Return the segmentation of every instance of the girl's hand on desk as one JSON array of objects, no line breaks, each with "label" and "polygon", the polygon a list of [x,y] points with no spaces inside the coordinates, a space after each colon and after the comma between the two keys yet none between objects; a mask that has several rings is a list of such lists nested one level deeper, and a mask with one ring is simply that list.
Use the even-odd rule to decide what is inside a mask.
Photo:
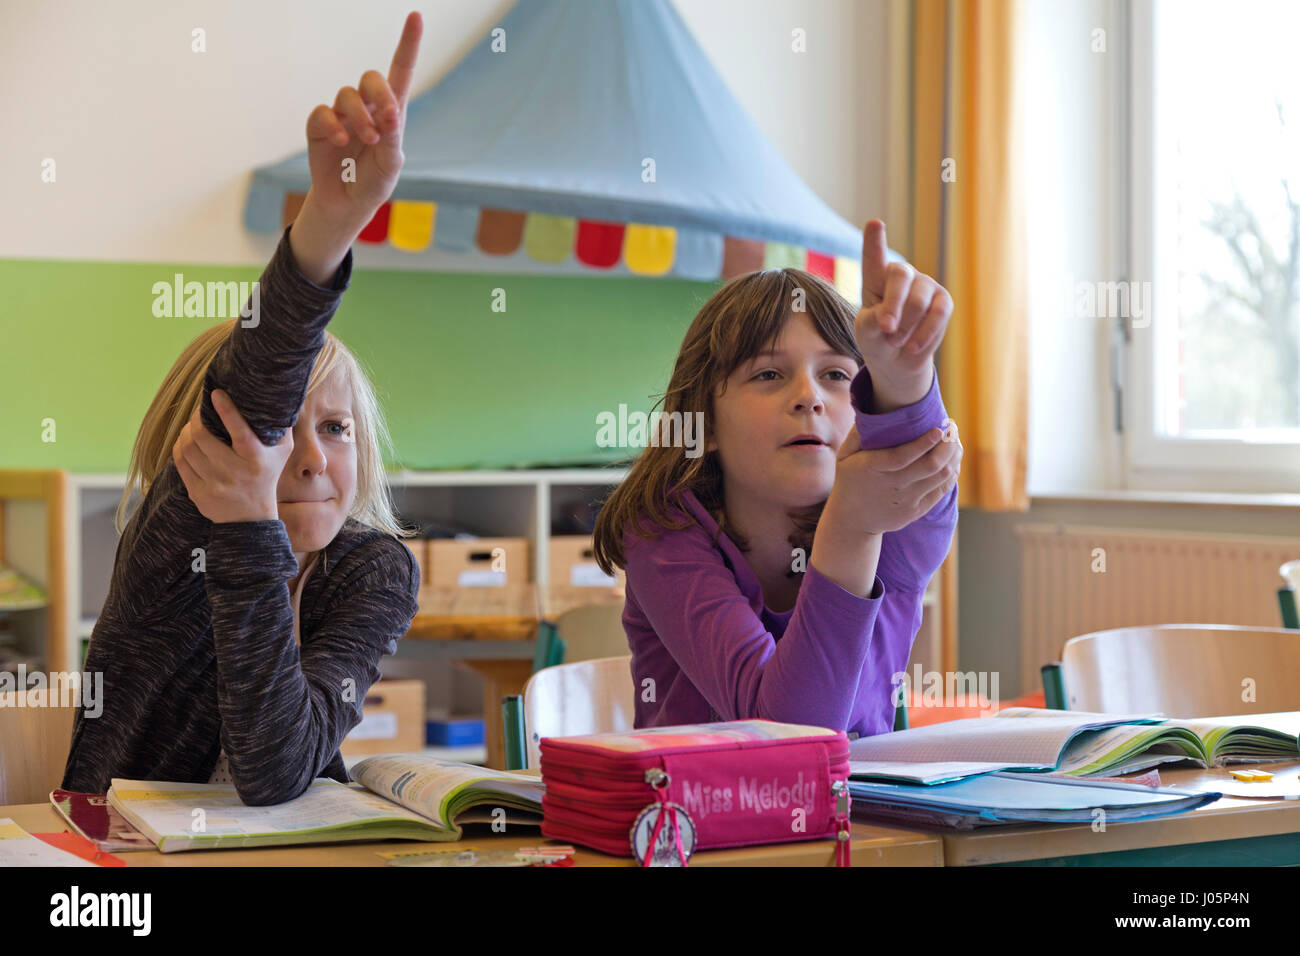
[{"label": "girl's hand on desk", "polygon": [[173,459],[191,500],[203,516],[216,523],[278,519],[277,484],[293,447],[292,429],[287,429],[277,445],[268,447],[254,433],[226,393],[215,389],[212,393],[213,406],[233,440],[229,446],[206,429],[202,423],[197,409],[173,446]]},{"label": "girl's hand on desk", "polygon": [[422,32],[421,14],[413,11],[407,18],[387,79],[375,69],[362,74],[358,87],[344,87],[339,90],[332,107],[320,104],[309,115],[306,128],[312,184],[307,199],[323,219],[351,231],[348,242],[363,228],[392,193],[404,161],[402,145],[408,95]]}]

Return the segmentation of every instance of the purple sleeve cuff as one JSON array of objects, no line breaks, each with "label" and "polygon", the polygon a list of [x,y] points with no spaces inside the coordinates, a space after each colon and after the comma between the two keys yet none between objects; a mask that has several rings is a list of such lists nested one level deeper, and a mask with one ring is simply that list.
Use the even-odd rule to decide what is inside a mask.
[{"label": "purple sleeve cuff", "polygon": [[868,609],[870,604],[878,604],[884,597],[884,585],[878,575],[874,578],[872,591],[869,597],[862,597],[850,592],[821,573],[810,562],[805,571],[805,580],[801,590],[806,589],[810,592],[812,600],[835,613],[842,613],[850,615],[863,612]]},{"label": "purple sleeve cuff", "polygon": [[916,403],[881,414],[870,414],[862,410],[871,407],[873,388],[868,370],[864,367],[858,373],[851,384],[851,392],[861,447],[866,451],[893,447],[914,440],[933,427],[943,428],[948,419],[938,388],[937,371],[933,372],[930,388],[924,397]]}]

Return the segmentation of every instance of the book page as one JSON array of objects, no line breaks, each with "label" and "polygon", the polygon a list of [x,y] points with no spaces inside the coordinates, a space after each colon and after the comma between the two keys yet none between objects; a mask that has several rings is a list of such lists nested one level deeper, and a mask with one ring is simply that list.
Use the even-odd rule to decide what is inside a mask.
[{"label": "book page", "polygon": [[[1152,715],[1107,715],[1062,711],[1043,711],[1032,715],[1034,719],[1014,720],[1002,716],[1023,716],[1010,711],[1033,710],[1028,708],[1013,708],[994,717],[956,720],[857,739],[850,744],[850,760],[925,762],[965,761],[970,762],[1008,762],[1019,768],[1036,769],[1054,769],[1067,743],[1080,731],[1136,720],[1148,720]],[[1144,724],[1133,726],[1134,733],[1143,732]]]},{"label": "book page", "polygon": [[850,760],[850,777],[854,779],[869,778],[880,778],[908,781],[921,784],[933,784],[1015,767],[1017,764],[1002,762],[988,762],[982,763],[958,761],[942,762],[912,762],[856,761]]},{"label": "book page", "polygon": [[1300,712],[1280,712],[1241,715],[1170,719],[1167,723],[1188,728],[1204,739],[1209,734],[1217,730],[1263,731],[1300,739]]},{"label": "book page", "polygon": [[1066,717],[1095,722],[1099,724],[1120,723],[1156,722],[1165,720],[1163,713],[1121,714],[1025,707],[1011,707],[999,710],[993,717],[1018,718],[1057,718]]},{"label": "book page", "polygon": [[247,836],[318,831],[364,821],[381,820],[417,821],[427,825],[429,821],[370,792],[325,778],[315,779],[303,795],[283,803],[266,806],[247,806],[239,797],[233,786],[156,781],[140,781],[112,778],[109,799],[132,824],[157,839],[171,837],[190,839],[219,836]]},{"label": "book page", "polygon": [[425,816],[444,827],[450,827],[454,821],[447,819],[448,813],[454,816],[457,797],[471,790],[513,797],[516,805],[521,802],[539,811],[544,787],[540,779],[533,775],[515,774],[438,758],[423,754],[393,754],[367,757],[350,770],[352,777],[370,790]]},{"label": "book page", "polygon": [[[1061,773],[1076,773],[1092,766],[1091,773],[1103,772],[1117,773],[1117,766],[1122,766],[1130,770],[1152,766],[1171,761],[1192,760],[1203,763],[1199,741],[1187,739],[1185,735],[1169,734],[1169,721],[1156,724],[1127,725],[1084,731],[1068,744],[1057,768]],[[1184,738],[1182,747],[1176,740],[1177,735]],[[1108,758],[1120,758],[1119,765]],[[1128,756],[1122,756],[1125,750],[1132,751]]]},{"label": "book page", "polygon": [[27,832],[10,818],[0,818],[0,868],[11,867],[96,867],[94,863],[46,843]]}]

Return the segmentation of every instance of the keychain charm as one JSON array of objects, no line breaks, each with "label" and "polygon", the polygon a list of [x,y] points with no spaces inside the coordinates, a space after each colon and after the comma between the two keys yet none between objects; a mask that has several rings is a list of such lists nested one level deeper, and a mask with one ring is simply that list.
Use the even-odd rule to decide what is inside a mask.
[{"label": "keychain charm", "polygon": [[634,856],[642,866],[687,866],[696,844],[696,830],[694,822],[684,807],[667,799],[667,789],[670,779],[666,772],[658,768],[650,768],[645,773],[645,778],[660,799],[646,807],[640,812],[630,831],[630,841]]},{"label": "keychain charm", "polygon": [[[674,802],[665,801],[650,804],[640,812],[631,830],[631,843],[634,856],[642,866],[687,866],[696,844],[696,832],[694,823],[685,808]],[[652,858],[647,861],[647,852],[653,842],[654,851]]]}]

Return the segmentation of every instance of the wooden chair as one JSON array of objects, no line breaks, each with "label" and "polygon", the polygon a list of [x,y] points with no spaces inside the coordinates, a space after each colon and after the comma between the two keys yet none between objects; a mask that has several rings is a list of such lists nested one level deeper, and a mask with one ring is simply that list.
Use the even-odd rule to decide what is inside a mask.
[{"label": "wooden chair", "polygon": [[1287,562],[1280,567],[1279,572],[1287,585],[1277,590],[1283,628],[1300,629],[1300,617],[1297,613],[1297,603],[1295,597],[1295,589],[1300,586],[1300,559]]},{"label": "wooden chair", "polygon": [[621,656],[628,654],[628,641],[622,622],[623,604],[593,604],[574,608],[563,613],[557,617],[555,624],[557,636],[564,644],[563,662],[567,663]]},{"label": "wooden chair", "polygon": [[50,792],[61,784],[70,748],[76,706],[59,706],[62,702],[56,699],[48,701],[55,706],[17,706],[18,691],[0,692],[0,806],[48,802]]},{"label": "wooden chair", "polygon": [[619,655],[627,650],[626,636],[621,621],[622,605],[601,604],[576,607],[560,615],[555,622],[543,620],[538,627],[532,673],[557,664]]},{"label": "wooden chair", "polygon": [[[555,622],[543,621],[539,627],[533,665],[534,676],[567,660],[571,663],[618,656],[627,651],[627,641],[621,620],[622,604],[601,603],[572,608],[559,615]],[[525,702],[527,691],[525,687],[525,696],[511,695],[502,698],[502,722],[505,750],[505,769],[519,769],[538,766],[539,754],[530,740]]]},{"label": "wooden chair", "polygon": [[[1300,633],[1283,628],[1240,627],[1228,625],[1163,625],[1114,629],[1077,636],[1066,643],[1061,661],[1043,666],[1044,691],[1048,708],[1114,713],[1157,712],[1176,718],[1279,712],[1300,710]],[[1249,687],[1254,699],[1242,699]]]},{"label": "wooden chair", "polygon": [[517,697],[504,699],[507,769],[540,768],[540,739],[544,736],[564,736],[630,730],[634,727],[635,687],[631,675],[631,655],[557,665],[540,670],[531,677],[524,689],[522,705]]}]

